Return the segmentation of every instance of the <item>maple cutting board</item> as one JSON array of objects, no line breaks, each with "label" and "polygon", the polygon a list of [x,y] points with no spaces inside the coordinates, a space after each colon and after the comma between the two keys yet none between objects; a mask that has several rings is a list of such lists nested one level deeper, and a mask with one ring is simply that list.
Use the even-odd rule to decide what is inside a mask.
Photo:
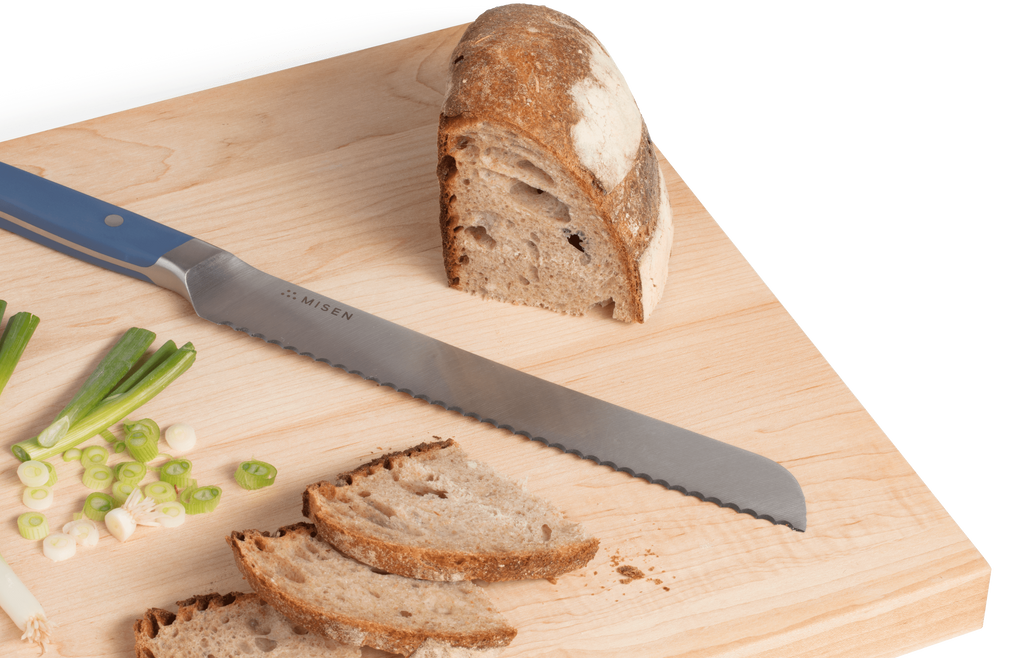
[{"label": "maple cutting board", "polygon": [[[440,255],[435,138],[447,59],[463,28],[456,27],[0,144],[0,159],[135,211],[220,246],[267,272],[513,367],[765,455],[788,467],[803,485],[809,514],[806,534],[698,501],[444,410],[201,319],[174,293],[72,259],[0,231],[0,298],[9,301],[8,313],[30,309],[43,320],[0,402],[6,458],[0,471],[0,551],[58,624],[59,655],[96,658],[132,656],[132,623],[149,607],[167,607],[194,594],[250,589],[237,572],[224,538],[232,529],[271,529],[302,520],[300,494],[306,484],[348,470],[374,456],[437,437],[457,439],[474,458],[485,460],[557,504],[601,539],[601,549],[589,567],[556,580],[491,584],[487,593],[520,631],[505,656],[891,657],[982,626],[990,567],[672,169],[664,160],[677,226],[666,294],[648,324],[626,326],[600,310],[578,318],[484,300],[447,288]],[[185,421],[197,427],[200,445],[190,456],[200,483],[224,487],[219,508],[176,529],[141,529],[124,545],[104,533],[99,546],[56,564],[16,533],[16,517],[24,510],[9,444],[34,435],[65,403],[120,334],[130,326],[145,326],[162,340],[193,341],[199,356],[194,368],[141,411],[163,425]],[[57,528],[82,506],[81,465],[57,460],[56,504],[46,514]],[[279,481],[268,489],[248,493],[232,483],[235,465],[254,456],[279,466]],[[2,655],[35,656],[5,619],[0,628]]]}]

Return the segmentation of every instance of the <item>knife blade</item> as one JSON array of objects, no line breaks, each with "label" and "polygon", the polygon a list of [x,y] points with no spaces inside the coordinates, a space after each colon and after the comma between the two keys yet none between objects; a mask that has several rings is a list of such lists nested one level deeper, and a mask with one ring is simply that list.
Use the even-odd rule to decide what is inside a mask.
[{"label": "knife blade", "polygon": [[132,212],[0,162],[0,227],[82,260],[171,290],[186,298],[200,317],[251,335],[428,402],[643,479],[725,507],[801,531],[806,529],[805,499],[798,481],[785,467],[765,457],[555,384],[445,343],[261,271],[220,248]]}]

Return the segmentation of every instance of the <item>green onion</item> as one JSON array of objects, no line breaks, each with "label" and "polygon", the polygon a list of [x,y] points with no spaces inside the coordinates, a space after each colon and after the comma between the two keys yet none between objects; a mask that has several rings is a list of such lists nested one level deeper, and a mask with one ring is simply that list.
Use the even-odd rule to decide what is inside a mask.
[{"label": "green onion", "polygon": [[138,485],[148,472],[144,463],[133,461],[118,463],[114,468],[114,474],[117,480],[130,484]]},{"label": "green onion", "polygon": [[51,630],[44,611],[38,601],[17,576],[1,555],[0,557],[0,605],[19,629],[23,632],[22,639],[32,643],[43,652],[46,644],[51,642]]},{"label": "green onion", "polygon": [[49,533],[48,523],[45,515],[39,512],[28,512],[20,515],[17,520],[19,532],[24,539],[35,540],[44,539]]},{"label": "green onion", "polygon": [[144,490],[144,495],[159,503],[173,501],[176,497],[176,493],[173,486],[165,482],[154,482],[145,486]]},{"label": "green onion", "polygon": [[51,488],[46,486],[29,487],[24,490],[22,500],[24,505],[33,510],[44,510],[49,508],[53,502],[53,492]]},{"label": "green onion", "polygon": [[65,462],[76,461],[80,461],[81,457],[81,450],[77,448],[72,448],[67,450],[63,453],[62,457]]},{"label": "green onion", "polygon": [[48,461],[43,461],[49,473],[49,477],[44,486],[52,487],[57,483],[58,479],[55,467]]},{"label": "green onion", "polygon": [[57,416],[51,424],[35,438],[42,447],[52,447],[66,435],[73,425],[99,405],[144,353],[155,338],[154,332],[134,327],[129,329],[108,353],[85,382],[71,401]]},{"label": "green onion", "polygon": [[113,469],[105,465],[94,465],[86,468],[82,476],[82,481],[85,486],[90,489],[100,491],[104,490],[111,486],[114,480]]},{"label": "green onion", "polygon": [[43,542],[43,552],[45,556],[56,562],[68,559],[74,556],[76,552],[77,544],[76,539],[69,535],[62,533],[53,533],[45,538]]},{"label": "green onion", "polygon": [[186,452],[192,449],[196,443],[196,434],[194,428],[190,425],[186,423],[176,423],[165,429],[164,438],[167,443],[172,449]]},{"label": "green onion", "polygon": [[115,507],[114,500],[112,496],[108,494],[99,492],[95,492],[88,495],[85,501],[83,512],[86,517],[95,521],[99,521],[103,520],[107,512]]},{"label": "green onion", "polygon": [[172,485],[177,487],[181,487],[187,485],[190,478],[190,474],[192,469],[192,462],[186,459],[177,459],[166,462],[159,469],[159,479]]},{"label": "green onion", "polygon": [[202,487],[193,487],[182,492],[180,500],[185,510],[186,514],[191,515],[213,512],[220,500],[222,491],[219,487],[213,486],[204,486]]},{"label": "green onion", "polygon": [[176,351],[176,346],[174,342],[170,340],[166,342],[157,350],[133,373],[114,389],[110,393],[106,399],[126,393],[129,390],[139,381],[151,372]]},{"label": "green onion", "polygon": [[127,392],[112,400],[106,400],[72,427],[64,437],[51,447],[42,447],[36,439],[31,439],[17,443],[12,446],[12,452],[19,460],[42,459],[65,451],[81,443],[121,420],[153,398],[190,368],[196,357],[195,349],[191,343],[186,343]]},{"label": "green onion", "polygon": [[97,545],[99,539],[98,528],[95,522],[89,519],[78,518],[64,525],[62,529],[63,533],[75,538],[77,544],[89,547]]},{"label": "green onion", "polygon": [[137,483],[133,483],[122,481],[117,481],[112,485],[111,494],[114,501],[115,505],[120,506],[124,503],[133,491],[138,488]]},{"label": "green onion", "polygon": [[36,487],[45,485],[49,476],[47,469],[44,462],[35,460],[31,460],[21,463],[17,469],[17,474],[20,480],[25,486]]},{"label": "green onion", "polygon": [[150,419],[145,419],[136,423],[125,422],[124,426],[127,433],[125,442],[128,451],[138,462],[147,463],[155,459],[158,454],[158,447],[159,427]]},{"label": "green onion", "polygon": [[249,490],[259,489],[273,484],[276,478],[277,473],[277,469],[268,463],[256,460],[251,460],[239,464],[234,475],[236,482],[243,488]]},{"label": "green onion", "polygon": [[105,448],[101,446],[89,446],[81,451],[81,455],[80,459],[84,466],[99,465],[105,465],[109,457],[109,451]]},{"label": "green onion", "polygon": [[[0,338],[0,394],[10,379],[27,345],[40,321],[38,317],[26,312],[19,312],[12,316],[8,322]],[[7,302],[0,301],[0,320]]]},{"label": "green onion", "polygon": [[99,432],[99,435],[108,443],[118,443],[118,438],[108,429],[104,429]]},{"label": "green onion", "polygon": [[163,527],[176,527],[182,525],[186,519],[187,515],[183,505],[175,500],[157,504],[157,510],[160,515],[156,519]]}]

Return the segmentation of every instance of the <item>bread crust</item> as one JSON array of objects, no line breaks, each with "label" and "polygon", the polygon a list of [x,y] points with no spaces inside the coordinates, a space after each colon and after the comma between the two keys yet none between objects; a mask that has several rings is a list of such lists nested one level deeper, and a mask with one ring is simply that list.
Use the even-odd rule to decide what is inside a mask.
[{"label": "bread crust", "polygon": [[283,527],[274,533],[252,530],[232,532],[227,540],[232,549],[236,563],[242,575],[259,596],[282,614],[309,631],[345,644],[370,647],[408,656],[429,638],[454,646],[481,648],[507,646],[516,635],[516,630],[510,626],[490,631],[451,633],[440,631],[412,631],[348,615],[340,611],[314,608],[305,601],[291,596],[275,586],[273,576],[264,572],[246,557],[245,545],[256,545],[268,539],[289,541],[291,535],[317,537],[315,525],[308,523],[298,523]]},{"label": "bread crust", "polygon": [[384,469],[390,470],[394,461],[402,459],[420,459],[458,444],[450,439],[442,441],[423,443],[408,449],[381,456],[351,471],[340,474],[336,483],[323,481],[310,485],[303,493],[303,515],[313,521],[322,539],[344,554],[389,573],[420,579],[440,581],[478,580],[494,582],[527,579],[551,579],[583,567],[595,556],[600,544],[597,538],[546,549],[483,552],[450,550],[413,546],[389,541],[363,533],[343,523],[325,507],[326,503],[346,494],[349,488],[358,488],[362,480]]},{"label": "bread crust", "polygon": [[[490,9],[469,26],[451,56],[447,90],[439,122],[437,171],[440,187],[440,219],[444,263],[450,287],[460,288],[461,267],[457,233],[461,220],[456,201],[457,166],[454,155],[462,135],[487,124],[530,141],[532,148],[546,152],[575,181],[578,191],[604,223],[607,236],[623,266],[629,300],[616,300],[616,318],[641,323],[647,318],[655,305],[643,297],[651,295],[651,285],[645,287],[639,263],[646,252],[663,246],[652,240],[659,225],[662,231],[671,231],[671,211],[663,208],[663,179],[651,138],[627,88],[619,92],[633,106],[639,126],[635,150],[629,166],[618,166],[615,173],[604,171],[600,156],[581,155],[579,137],[575,133],[588,111],[578,100],[579,86],[593,72],[597,55],[610,61],[603,46],[589,30],[570,17],[544,7],[514,4]],[[660,298],[664,280],[654,285]],[[667,250],[656,258],[668,260]]]}]

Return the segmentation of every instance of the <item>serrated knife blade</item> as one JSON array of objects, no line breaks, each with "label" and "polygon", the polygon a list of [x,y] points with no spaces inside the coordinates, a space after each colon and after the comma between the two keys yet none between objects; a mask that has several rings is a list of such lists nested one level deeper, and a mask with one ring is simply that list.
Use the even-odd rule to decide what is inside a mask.
[{"label": "serrated knife blade", "polygon": [[418,398],[683,493],[801,531],[807,529],[804,492],[793,475],[783,466],[762,456],[575,391],[461,349],[265,273],[220,248],[149,219],[0,162],[0,227],[94,264],[171,289],[189,300],[200,317],[244,332]]}]

